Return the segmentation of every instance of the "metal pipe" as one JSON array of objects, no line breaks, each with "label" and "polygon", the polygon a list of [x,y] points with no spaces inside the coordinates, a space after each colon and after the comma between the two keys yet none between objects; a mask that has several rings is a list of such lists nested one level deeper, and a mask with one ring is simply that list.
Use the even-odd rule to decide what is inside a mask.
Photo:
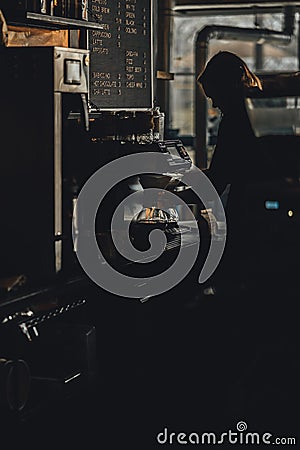
[{"label": "metal pipe", "polygon": [[[298,40],[297,44],[298,44],[297,48],[298,58],[298,70],[300,70],[300,34],[298,31]],[[300,26],[300,18],[299,16],[298,23],[298,30]]]},{"label": "metal pipe", "polygon": [[[287,15],[285,22],[285,26],[283,31],[278,31],[266,29],[253,28],[241,28],[237,27],[213,25],[205,27],[198,33],[195,46],[195,51],[196,75],[200,74],[204,69],[208,56],[208,47],[210,39],[217,39],[255,41],[260,44],[266,42],[275,42],[278,44],[289,44],[291,41],[293,29],[291,18],[291,14]],[[200,168],[206,168],[207,164],[207,105],[205,96],[202,89],[196,88],[195,103],[195,133],[196,165]]]},{"label": "metal pipe", "polygon": [[[256,42],[255,47],[255,70],[258,71],[262,70],[263,68],[263,61],[264,57],[263,56],[263,52],[264,48],[262,43]],[[255,17],[255,26],[258,27],[258,28],[263,26],[263,19],[261,15],[257,14]]]},{"label": "metal pipe", "polygon": [[[172,33],[172,12],[174,5],[174,0],[158,0],[158,15],[157,34],[158,38],[157,47],[156,73],[160,71],[167,73],[170,71],[170,45]],[[169,128],[169,82],[165,79],[157,79],[156,84],[157,87],[156,92],[156,105],[160,107],[161,111],[165,112],[166,116],[165,117],[166,128]]]}]

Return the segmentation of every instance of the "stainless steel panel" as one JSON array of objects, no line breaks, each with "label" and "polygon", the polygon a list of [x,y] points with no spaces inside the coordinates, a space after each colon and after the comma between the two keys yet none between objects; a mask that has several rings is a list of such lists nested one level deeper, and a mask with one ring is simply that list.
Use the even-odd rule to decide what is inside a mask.
[{"label": "stainless steel panel", "polygon": [[[71,93],[88,93],[88,79],[89,57],[89,51],[87,50],[75,49],[59,47],[54,47],[54,92]],[[69,84],[65,83],[65,60],[71,60],[80,61],[81,73],[80,80],[80,84]]]},{"label": "stainless steel panel", "polygon": [[60,271],[62,267],[62,244],[61,240],[62,234],[62,116],[61,112],[62,108],[62,98],[61,93],[54,92],[54,97],[54,229],[55,237],[59,239],[55,243],[55,268],[56,272]]}]

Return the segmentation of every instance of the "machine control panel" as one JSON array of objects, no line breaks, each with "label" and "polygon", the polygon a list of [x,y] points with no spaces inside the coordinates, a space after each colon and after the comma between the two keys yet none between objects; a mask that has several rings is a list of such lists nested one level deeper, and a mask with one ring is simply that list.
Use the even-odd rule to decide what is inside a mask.
[{"label": "machine control panel", "polygon": [[192,165],[192,161],[188,153],[183,144],[180,140],[165,140],[163,141],[159,141],[158,144],[159,150],[165,154],[166,154],[168,167],[165,173],[174,174],[181,174],[186,172],[190,170]]},{"label": "machine control panel", "polygon": [[180,140],[164,140],[166,141],[162,141],[158,142],[158,145],[161,151],[165,153],[169,153],[172,157],[177,158],[183,159],[187,161],[191,162],[191,159],[188,153],[183,144]]}]

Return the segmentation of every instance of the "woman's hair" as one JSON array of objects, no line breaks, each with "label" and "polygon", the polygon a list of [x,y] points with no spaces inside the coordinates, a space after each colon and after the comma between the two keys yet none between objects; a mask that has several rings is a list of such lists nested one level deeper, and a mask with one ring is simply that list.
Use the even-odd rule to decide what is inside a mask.
[{"label": "woman's hair", "polygon": [[245,62],[235,54],[227,51],[221,51],[212,57],[207,64],[203,72],[197,77],[197,81],[202,84],[206,82],[210,84],[218,84],[227,85],[228,87],[235,86],[239,86],[242,88],[257,88],[262,90],[262,84],[259,78],[253,73],[251,71]]}]

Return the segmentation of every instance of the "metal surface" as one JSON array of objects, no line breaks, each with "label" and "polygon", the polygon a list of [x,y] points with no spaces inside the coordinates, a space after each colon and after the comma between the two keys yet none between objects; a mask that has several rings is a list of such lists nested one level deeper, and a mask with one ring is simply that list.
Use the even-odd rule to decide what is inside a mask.
[{"label": "metal surface", "polygon": [[35,13],[31,12],[26,12],[26,18],[36,23],[37,26],[46,25],[49,27],[62,28],[60,27],[75,29],[73,28],[99,29],[103,29],[102,24],[87,21],[83,20],[72,19],[61,17],[42,14]]},{"label": "metal surface", "polygon": [[[87,95],[88,91],[88,76],[89,50],[84,50],[58,47],[54,47],[53,53],[54,73],[54,138],[54,230],[55,240],[54,244],[55,248],[55,271],[58,272],[62,270],[62,235],[63,231],[62,216],[62,125],[62,93],[80,94],[82,96]],[[79,61],[80,65],[80,81],[76,84],[66,84],[66,61]],[[85,122],[89,122],[85,116]],[[87,115],[87,107],[86,112]]]},{"label": "metal surface", "polygon": [[[195,17],[200,16],[211,16],[215,14],[219,16],[238,15],[244,15],[251,14],[249,15],[260,14],[271,14],[282,13],[285,8],[283,4],[273,4],[275,5],[267,4],[252,4],[249,3],[245,4],[221,4],[201,5],[175,6],[173,10],[173,14],[177,16],[182,16],[186,17],[191,16]],[[300,11],[300,5],[293,5],[295,12]]]},{"label": "metal surface", "polygon": [[199,8],[215,5],[219,8],[226,7],[231,7],[235,6],[237,7],[241,5],[247,5],[248,7],[257,6],[265,6],[272,7],[277,6],[292,5],[296,5],[300,6],[300,1],[294,1],[284,0],[280,2],[276,1],[268,0],[260,0],[256,2],[249,2],[246,0],[222,0],[222,4],[217,0],[174,0],[175,6],[176,7],[180,6],[185,7],[189,7],[193,6],[195,8]]},{"label": "metal surface", "polygon": [[62,268],[62,235],[62,98],[61,93],[55,92],[54,95],[54,232],[56,240],[55,243],[55,269],[58,273]]},{"label": "metal surface", "polygon": [[[61,47],[54,47],[54,92],[81,94],[82,93],[88,93],[88,74],[87,74],[89,63],[89,50],[74,49]],[[80,79],[80,84],[65,84],[65,60],[71,60],[80,61],[81,72]]]}]

